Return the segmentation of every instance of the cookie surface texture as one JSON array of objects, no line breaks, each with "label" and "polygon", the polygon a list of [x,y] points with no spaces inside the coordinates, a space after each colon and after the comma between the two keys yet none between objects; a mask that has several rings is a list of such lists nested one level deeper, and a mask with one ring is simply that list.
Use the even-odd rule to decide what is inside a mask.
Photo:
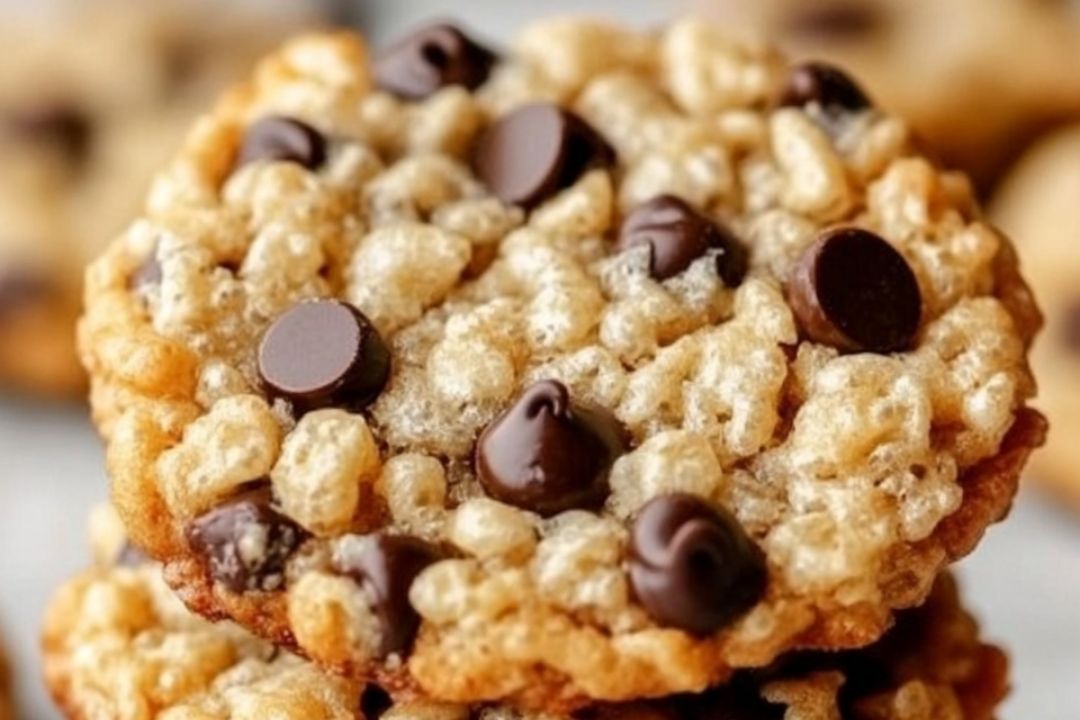
[{"label": "cookie surface texture", "polygon": [[449,32],[408,60],[435,74],[438,87],[420,99],[384,79],[387,59],[351,34],[307,35],[288,44],[198,123],[175,162],[158,177],[143,216],[92,266],[80,339],[118,506],[135,545],[165,564],[167,580],[196,612],[226,618],[346,675],[452,702],[502,701],[551,710],[705,690],[741,668],[764,667],[789,649],[862,647],[881,637],[896,610],[921,603],[940,570],[969,551],[1010,505],[1025,457],[1042,442],[1044,420],[1026,406],[1034,391],[1026,353],[1041,321],[1007,239],[983,222],[964,177],[940,170],[912,149],[903,122],[867,104],[837,68],[790,66],[769,50],[732,41],[717,27],[684,19],[653,35],[570,18],[531,26],[495,63],[435,73],[489,57]]}]

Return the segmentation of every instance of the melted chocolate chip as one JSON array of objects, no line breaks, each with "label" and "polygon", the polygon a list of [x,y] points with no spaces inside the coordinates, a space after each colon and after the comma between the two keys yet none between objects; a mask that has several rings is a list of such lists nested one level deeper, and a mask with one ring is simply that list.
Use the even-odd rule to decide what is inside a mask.
[{"label": "melted chocolate chip", "polygon": [[261,484],[254,489],[243,493],[192,521],[185,529],[185,536],[192,550],[207,560],[211,577],[232,592],[281,590],[284,583],[284,570],[287,560],[306,538],[305,532],[295,523],[272,508],[270,491],[267,485]]},{"label": "melted chocolate chip", "polygon": [[655,279],[664,280],[682,273],[697,259],[711,249],[717,250],[716,265],[719,275],[730,288],[740,285],[747,271],[748,259],[746,249],[730,230],[719,223],[697,212],[684,201],[672,195],[663,195],[636,207],[624,220],[620,229],[619,246],[622,250],[641,245],[648,245],[651,252],[650,272]]},{"label": "melted chocolate chip", "polygon": [[828,113],[835,115],[864,110],[871,106],[870,100],[857,83],[841,70],[828,64],[817,62],[808,62],[796,66],[792,69],[780,99],[780,105],[787,107],[802,107],[816,104]]},{"label": "melted chocolate chip", "polygon": [[320,300],[300,303],[279,317],[264,335],[258,354],[258,368],[265,387],[271,395],[291,400],[298,414],[329,406],[361,409],[372,403],[385,386],[390,373],[390,352],[377,330],[358,309],[341,301]]},{"label": "melted chocolate chip", "polygon": [[351,556],[337,559],[336,570],[340,573],[352,577],[367,591],[373,602],[372,609],[381,622],[382,636],[380,652],[383,657],[407,651],[411,647],[421,620],[409,602],[408,595],[413,581],[425,568],[440,559],[440,554],[434,546],[414,537],[389,535],[381,533],[368,537]]},{"label": "melted chocolate chip", "polygon": [[495,54],[466,36],[461,30],[450,24],[438,24],[421,30],[405,38],[379,54],[375,63],[375,80],[381,89],[410,100],[420,100],[447,86],[458,85],[473,90],[485,82],[496,59]]},{"label": "melted chocolate chip", "polygon": [[1066,349],[1074,353],[1080,354],[1080,300],[1075,300],[1069,306],[1064,316],[1062,327],[1061,339]]},{"label": "melted chocolate chip", "polygon": [[261,119],[249,127],[243,142],[237,162],[237,168],[255,162],[290,162],[298,164],[310,170],[318,169],[326,160],[326,138],[311,126],[292,118],[275,116]]},{"label": "melted chocolate chip", "polygon": [[537,103],[522,107],[499,119],[482,134],[474,150],[473,163],[478,176],[501,201],[530,208],[577,181],[586,170],[595,166],[606,166],[614,163],[615,153],[602,137],[581,118],[553,104]]},{"label": "melted chocolate chip", "polygon": [[644,507],[633,525],[630,570],[631,583],[638,599],[652,617],[659,623],[699,635],[708,635],[730,624],[756,604],[764,594],[767,578],[764,556],[731,515],[722,509],[712,507],[701,499],[687,494],[674,494],[655,498]]},{"label": "melted chocolate chip", "polygon": [[616,419],[606,410],[573,402],[565,385],[547,379],[530,386],[509,410],[487,427],[477,444],[475,462],[479,480],[489,495],[503,502],[547,516],[578,508],[595,508],[602,504],[609,492],[608,475],[615,460],[626,451],[624,432]]},{"label": "melted chocolate chip", "polygon": [[20,137],[32,142],[49,143],[57,147],[74,162],[82,162],[88,153],[92,136],[93,125],[89,116],[72,104],[57,102],[23,109],[9,114],[6,123],[9,130]]},{"label": "melted chocolate chip", "polygon": [[916,277],[903,256],[885,240],[873,233],[859,228],[847,227],[824,232],[804,253],[787,284],[790,302],[806,336],[815,342],[831,345],[843,351],[888,353],[906,350],[911,346],[921,320],[922,302]]}]

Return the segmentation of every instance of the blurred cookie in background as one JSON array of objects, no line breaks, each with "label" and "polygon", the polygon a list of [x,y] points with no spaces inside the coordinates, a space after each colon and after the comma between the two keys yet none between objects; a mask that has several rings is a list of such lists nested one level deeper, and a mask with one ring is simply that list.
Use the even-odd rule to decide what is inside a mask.
[{"label": "blurred cookie in background", "polygon": [[230,82],[246,74],[257,57],[307,21],[299,11],[269,16],[203,2],[108,0],[91,3],[75,3],[30,17],[6,18],[0,30],[6,58],[0,70],[0,386],[59,396],[71,395],[85,386],[75,355],[73,338],[84,264],[137,214],[153,171],[171,156],[192,119]]},{"label": "blurred cookie in background", "polygon": [[1076,5],[1065,0],[758,0],[695,0],[704,13],[765,32],[798,57],[833,62],[853,71],[865,87],[872,88],[878,102],[910,121],[927,144],[947,165],[966,170],[984,193],[1033,138],[1070,117],[1080,117],[1080,18]]},{"label": "blurred cookie in background", "polygon": [[1031,468],[1034,476],[1080,506],[1080,445],[1074,441],[1080,431],[1080,124],[1045,137],[1028,152],[1004,181],[991,207],[991,218],[1016,240],[1024,269],[1047,317],[1046,331],[1036,344],[1032,360],[1040,388],[1037,405],[1049,415],[1052,429],[1047,447],[1033,455]]}]

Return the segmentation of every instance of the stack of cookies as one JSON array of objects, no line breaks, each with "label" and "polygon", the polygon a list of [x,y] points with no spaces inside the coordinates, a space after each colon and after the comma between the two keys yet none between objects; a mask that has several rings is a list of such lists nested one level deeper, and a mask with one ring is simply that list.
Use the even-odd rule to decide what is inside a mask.
[{"label": "stack of cookies", "polygon": [[92,382],[93,417],[106,441],[114,507],[94,522],[98,565],[60,591],[45,623],[46,676],[58,704],[73,718],[407,719],[732,718],[739,720],[990,720],[1008,685],[1004,654],[982,643],[946,572],[1010,506],[1025,459],[1043,440],[1046,422],[1027,406],[1036,389],[1026,357],[1041,320],[1008,240],[982,221],[968,181],[919,156],[903,120],[890,116],[845,72],[823,63],[790,64],[767,48],[735,41],[723,28],[685,19],[646,35],[587,20],[553,20],[531,27],[504,53],[447,24],[429,26],[374,54],[349,32],[294,39],[197,123],[177,159],[156,178],[143,213],[90,269],[79,345]]}]

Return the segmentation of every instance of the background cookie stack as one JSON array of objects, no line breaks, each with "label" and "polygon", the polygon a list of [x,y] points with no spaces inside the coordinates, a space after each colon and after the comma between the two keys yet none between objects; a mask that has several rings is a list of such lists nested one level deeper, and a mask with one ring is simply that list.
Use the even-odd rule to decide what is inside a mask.
[{"label": "background cookie stack", "polygon": [[[1001,82],[1001,110],[968,134],[918,102],[906,82],[877,80],[903,52],[867,54],[792,44],[803,63],[788,63],[745,30],[773,23],[764,36],[786,43],[789,28],[842,25],[844,38],[921,36],[934,8],[812,7],[791,26],[779,1],[721,25],[678,19],[651,33],[590,20],[548,20],[524,29],[510,46],[454,25],[428,25],[370,45],[348,34],[302,36],[282,47],[192,129],[175,162],[163,163],[134,140],[116,146],[161,170],[141,213],[120,209],[139,182],[116,182],[115,204],[101,181],[73,168],[74,145],[29,145],[4,199],[14,220],[50,217],[14,197],[34,191],[58,206],[50,225],[77,244],[85,201],[103,208],[100,219],[139,216],[91,269],[80,338],[97,428],[105,438],[115,509],[101,508],[92,519],[93,567],[65,583],[49,604],[44,631],[45,681],[66,717],[582,718],[991,718],[1011,684],[1004,653],[982,641],[947,572],[1010,507],[1026,457],[1044,438],[1026,355],[1041,321],[1008,241],[984,220],[966,180],[940,167],[900,117],[908,116],[947,162],[967,166],[984,192],[1038,127],[1071,116],[1069,73],[1032,72],[1051,92],[1028,92],[1023,76],[1072,52],[1062,8],[1004,9],[929,62],[960,76],[958,54],[987,60],[986,38],[1013,25],[1056,38]],[[0,342],[0,366],[20,382],[63,393],[82,382],[59,349],[77,280],[57,282],[68,299],[49,306],[25,274],[13,283],[26,354]],[[993,211],[1007,226],[1026,228],[1069,211],[1038,188],[1056,173],[1066,136],[1027,164]],[[1065,230],[1036,265],[1039,283],[1056,276],[1051,332],[1069,347],[1068,270],[1056,263]],[[933,102],[979,114],[980,94],[944,91]],[[73,179],[71,196],[49,192],[46,156]],[[1068,488],[1067,454],[1057,454],[1046,475]],[[851,59],[865,85],[817,58]],[[141,30],[151,54],[168,46],[165,32]],[[82,262],[59,252],[38,277]],[[382,7],[346,15],[382,28]],[[222,68],[250,51],[226,40]],[[256,46],[278,32],[240,24]],[[1067,353],[1045,352],[1059,374],[1068,377]],[[154,23],[135,13],[117,26],[148,29]],[[113,165],[139,175],[134,159]]]}]

